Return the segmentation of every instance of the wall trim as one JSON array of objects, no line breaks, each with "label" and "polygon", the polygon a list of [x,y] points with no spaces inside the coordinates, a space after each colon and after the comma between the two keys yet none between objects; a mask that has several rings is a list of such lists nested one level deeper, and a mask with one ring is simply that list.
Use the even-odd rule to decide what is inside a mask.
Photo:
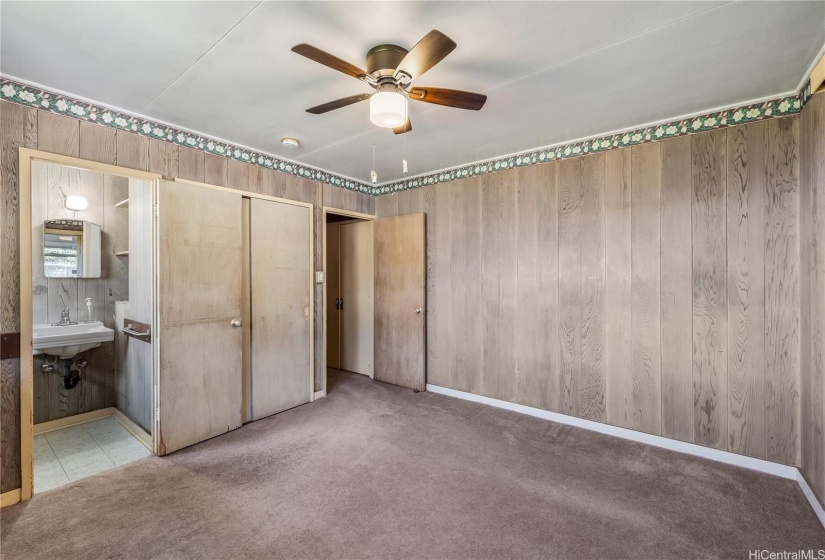
[{"label": "wall trim", "polygon": [[786,465],[664,437],[532,407],[435,385],[427,384],[426,390],[434,393],[474,402],[596,432],[646,444],[718,462],[762,472],[797,482],[821,523],[825,528],[825,512],[798,467]]},{"label": "wall trim", "polygon": [[373,186],[345,176],[339,175],[207,135],[102,104],[26,82],[17,78],[0,75],[0,99],[111,128],[128,132],[198,150],[210,154],[237,160],[242,162],[317,181],[334,186],[372,195]]},{"label": "wall trim", "polygon": [[609,133],[557,144],[423,174],[401,180],[374,185],[309,166],[153,119],[53,90],[12,77],[0,75],[0,99],[54,113],[198,150],[203,152],[286,173],[366,194],[377,196],[493,173],[622,148],[764,120],[798,114],[813,94],[809,77],[798,92],[754,101]]},{"label": "wall trim", "polygon": [[0,494],[0,508],[12,505],[20,502],[21,496],[21,491],[18,487],[18,489],[11,490],[4,493]]},{"label": "wall trim", "polygon": [[321,389],[323,390],[317,391],[315,392],[313,396],[313,400],[316,400],[320,398],[326,397],[327,394],[325,389]]},{"label": "wall trim", "polygon": [[105,408],[40,423],[34,425],[34,435],[39,435],[65,428],[91,422],[108,417],[113,416],[114,407],[107,407]]},{"label": "wall trim", "polygon": [[582,139],[571,142],[566,142],[424,174],[397,181],[380,184],[373,189],[373,194],[377,196],[498,172],[623,148],[745,124],[757,121],[793,115],[800,112],[811,96],[810,79],[799,92],[778,97],[720,109],[702,114],[697,114]]},{"label": "wall trim", "polygon": [[119,410],[113,407],[111,416],[119,423],[133,436],[151,452],[153,452],[152,445],[152,436],[149,434]]}]

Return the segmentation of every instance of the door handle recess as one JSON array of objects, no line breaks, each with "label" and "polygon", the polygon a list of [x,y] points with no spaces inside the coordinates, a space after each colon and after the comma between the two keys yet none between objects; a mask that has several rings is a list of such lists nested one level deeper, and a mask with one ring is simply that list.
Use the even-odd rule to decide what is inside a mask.
[{"label": "door handle recess", "polygon": [[231,320],[231,326],[234,328],[239,328],[241,325],[242,324],[240,319],[235,319]]}]

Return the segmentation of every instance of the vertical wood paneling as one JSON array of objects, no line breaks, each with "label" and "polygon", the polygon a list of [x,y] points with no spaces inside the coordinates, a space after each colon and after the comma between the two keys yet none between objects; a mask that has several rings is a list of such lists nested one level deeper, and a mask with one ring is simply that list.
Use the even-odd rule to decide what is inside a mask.
[{"label": "vertical wood paneling", "polygon": [[803,314],[802,329],[802,405],[801,409],[802,447],[802,471],[811,484],[821,503],[825,504],[825,95],[815,95],[803,110],[801,118],[801,139],[800,143],[801,163],[801,192],[800,209],[802,213],[802,227],[801,247],[805,256],[804,260],[801,308]]},{"label": "vertical wood paneling", "polygon": [[83,121],[81,121],[79,127],[79,157],[85,159],[113,165],[116,164],[116,130],[111,128]]},{"label": "vertical wood paneling", "polygon": [[692,348],[692,260],[691,207],[692,201],[691,178],[691,137],[682,137],[662,142],[661,239],[661,296],[660,300],[662,355],[662,435],[689,442],[694,439],[694,426]]},{"label": "vertical wood paneling", "polygon": [[[0,231],[2,235],[0,242],[0,286],[3,290],[0,311],[0,332],[7,333],[20,332],[19,314],[20,310],[19,261],[19,233],[18,183],[19,173],[18,147],[38,148],[38,114],[45,114],[35,109],[0,101]],[[6,492],[20,487],[20,359],[6,359],[0,361],[0,492]]]},{"label": "vertical wood paneling", "polygon": [[183,179],[201,182],[205,182],[205,153],[191,148],[179,147],[178,161],[178,176]]},{"label": "vertical wood paneling", "polygon": [[451,388],[478,393],[482,390],[481,381],[484,354],[483,345],[481,286],[479,281],[481,277],[482,193],[481,178],[472,178],[455,182],[450,184],[450,250],[451,265],[450,286],[450,333],[451,357],[450,370]]},{"label": "vertical wood paneling", "polygon": [[287,177],[285,174],[269,169],[265,169],[264,172],[263,188],[264,188],[263,194],[281,198],[286,198],[286,183]]},{"label": "vertical wood paneling", "polygon": [[799,440],[800,407],[799,348],[799,164],[798,153],[799,119],[773,119],[766,122],[766,137],[767,225],[765,235],[765,342],[767,386],[766,392],[768,448],[767,460],[797,465],[800,459]]},{"label": "vertical wood paneling", "polygon": [[404,191],[398,193],[398,215],[404,215],[422,212],[424,206],[423,189],[417,188]]},{"label": "vertical wood paneling", "polygon": [[579,390],[579,381],[581,369],[581,284],[581,261],[580,248],[582,203],[581,158],[573,158],[559,163],[558,179],[559,183],[559,312],[560,343],[559,412],[578,416]]},{"label": "vertical wood paneling", "polygon": [[47,112],[40,112],[37,117],[37,149],[41,150],[75,157],[79,156],[79,120]]},{"label": "vertical wood paneling", "polygon": [[605,215],[604,200],[605,178],[605,154],[596,154],[582,157],[582,194],[580,247],[581,251],[581,268],[580,285],[582,301],[580,333],[581,339],[581,377],[579,387],[579,413],[584,418],[602,422],[606,421],[605,397],[605,328],[604,324],[605,304]]},{"label": "vertical wood paneling", "polygon": [[[450,386],[450,357],[454,347],[450,339],[451,311],[451,216],[453,210],[450,205],[451,193],[451,186],[431,186],[426,188],[424,210],[427,215],[427,331],[427,381],[440,386]],[[376,204],[382,199],[387,197],[379,197]]]},{"label": "vertical wood paneling", "polygon": [[149,139],[149,171],[155,173],[162,175],[165,179],[173,179],[179,176],[179,152],[180,148],[175,144],[155,139]]},{"label": "vertical wood paneling", "polygon": [[232,159],[228,159],[227,168],[227,187],[245,191],[250,191],[249,178],[249,171],[248,169],[256,166]]},{"label": "vertical wood paneling", "polygon": [[632,410],[632,428],[655,434],[661,433],[661,339],[660,316],[660,210],[661,184],[661,143],[652,143],[631,148],[631,235],[632,249],[631,264],[632,268],[631,291],[631,333],[633,391]]},{"label": "vertical wood paneling", "polygon": [[482,177],[482,209],[481,213],[482,233],[482,248],[481,293],[483,336],[483,369],[481,389],[483,394],[510,401],[514,400],[516,390],[514,345],[515,339],[516,273],[516,190],[514,181],[504,181],[504,177],[512,177],[512,172],[508,174],[491,174]]},{"label": "vertical wood paneling", "polygon": [[762,458],[766,457],[765,424],[765,346],[763,337],[765,330],[765,190],[765,122],[746,127],[734,127],[727,132],[727,169],[728,341],[728,398],[727,447],[729,451]]},{"label": "vertical wood paneling", "polygon": [[116,146],[117,164],[120,166],[147,171],[149,168],[149,139],[145,137],[132,133],[118,131],[116,134]]},{"label": "vertical wood paneling", "polygon": [[540,190],[544,187],[539,180],[540,169],[536,166],[519,169],[515,172],[517,189],[517,235],[516,239],[517,255],[517,305],[516,312],[515,353],[516,401],[531,406],[537,406],[542,390],[543,366],[541,358],[543,347],[535,342],[542,339],[541,324],[541,310],[536,304],[546,296],[540,292],[539,224],[541,213],[539,205]]},{"label": "vertical wood paneling", "polygon": [[607,406],[607,422],[629,428],[632,424],[633,380],[632,372],[631,321],[631,153],[630,149],[608,151],[605,155],[605,264],[606,269],[605,314],[605,328],[606,344],[605,351]]},{"label": "vertical wood paneling", "polygon": [[559,221],[558,164],[541,164],[537,169],[538,197],[539,289],[540,297],[535,303],[538,310],[539,322],[539,373],[538,394],[536,405],[545,409],[559,410],[559,391],[558,374],[560,370],[559,341]]},{"label": "vertical wood paneling", "polygon": [[694,442],[722,449],[726,448],[727,366],[726,229],[726,201],[725,152],[726,130],[719,130],[692,136],[692,160],[693,314]]},{"label": "vertical wood paneling", "polygon": [[228,160],[227,158],[211,154],[204,154],[204,182],[208,184],[219,186],[227,186],[227,172]]},{"label": "vertical wood paneling", "polygon": [[398,208],[399,210],[398,201],[399,197],[397,193],[378,197],[376,201],[376,216],[380,217],[393,216],[398,215]]}]

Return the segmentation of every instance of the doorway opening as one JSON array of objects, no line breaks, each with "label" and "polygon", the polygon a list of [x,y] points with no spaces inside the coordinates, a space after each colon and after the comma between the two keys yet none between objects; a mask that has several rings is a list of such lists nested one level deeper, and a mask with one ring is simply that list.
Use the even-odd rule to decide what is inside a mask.
[{"label": "doorway opening", "polygon": [[325,259],[325,354],[327,379],[325,385],[327,392],[334,391],[334,377],[328,373],[340,371],[357,373],[374,379],[374,225],[371,216],[350,213],[338,210],[324,209]]}]

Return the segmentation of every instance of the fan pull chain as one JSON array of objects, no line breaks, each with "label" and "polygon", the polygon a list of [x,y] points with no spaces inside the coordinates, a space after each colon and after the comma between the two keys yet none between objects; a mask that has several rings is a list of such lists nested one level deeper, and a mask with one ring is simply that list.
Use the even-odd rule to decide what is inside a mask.
[{"label": "fan pull chain", "polygon": [[376,128],[374,126],[372,138],[373,158],[373,164],[371,172],[371,180],[373,184],[377,183],[378,179],[377,173],[375,169],[376,158],[375,139],[375,132]]},{"label": "fan pull chain", "polygon": [[[406,157],[406,138],[407,132],[403,136],[402,166],[402,173],[408,173],[408,165]],[[409,104],[408,100],[405,104],[405,127],[407,122],[409,122]]]}]

